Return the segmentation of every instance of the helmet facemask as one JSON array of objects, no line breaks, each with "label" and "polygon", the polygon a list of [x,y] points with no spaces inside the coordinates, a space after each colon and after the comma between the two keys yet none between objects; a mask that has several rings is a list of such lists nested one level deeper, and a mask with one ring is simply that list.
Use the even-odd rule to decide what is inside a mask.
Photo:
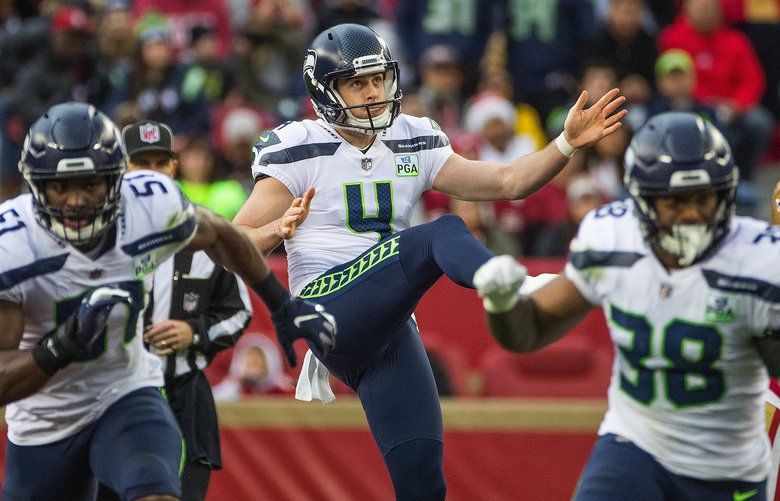
[{"label": "helmet facemask", "polygon": [[[333,125],[366,134],[375,134],[391,125],[400,112],[400,101],[402,94],[398,89],[397,76],[397,65],[385,63],[383,59],[381,64],[367,67],[352,74],[330,78],[325,91],[341,106],[329,106],[324,114],[317,112],[321,117]],[[338,80],[377,73],[384,72],[385,100],[351,106],[347,105],[337,89]],[[384,111],[377,116],[372,116],[370,108],[384,105]],[[352,110],[365,110],[367,118],[357,118]],[[388,100],[387,96],[394,96]]]},{"label": "helmet facemask", "polygon": [[708,257],[728,233],[731,218],[735,211],[735,201],[736,182],[734,187],[716,190],[717,204],[715,212],[711,221],[704,223],[673,224],[669,228],[662,225],[655,207],[654,198],[662,196],[672,196],[678,192],[672,192],[664,194],[644,195],[637,193],[636,186],[629,186],[629,190],[634,201],[642,232],[647,241],[653,246],[675,257],[680,267],[687,267]]},{"label": "helmet facemask", "polygon": [[[352,106],[348,106],[337,89],[338,79],[332,79],[329,84],[329,89],[333,94],[334,98],[340,103],[342,116],[332,124],[367,134],[373,134],[390,126],[400,110],[400,93],[397,88],[396,70],[391,66],[384,64],[378,67],[372,67],[356,72],[354,76],[368,75],[384,71],[385,100]],[[381,105],[385,107],[384,111],[373,118],[370,109]],[[357,118],[352,111],[358,109],[365,111],[367,118]],[[395,96],[399,96],[387,100],[387,96]]]},{"label": "helmet facemask", "polygon": [[[105,181],[107,190],[102,203],[75,208],[64,206],[55,206],[47,199],[44,188],[46,182],[55,178],[30,178],[29,173],[25,173],[25,177],[29,184],[34,200],[35,214],[39,224],[59,238],[77,246],[83,246],[96,240],[106,232],[114,222],[119,211],[120,205],[120,190],[122,175],[125,169],[118,169],[117,172],[96,175]],[[85,225],[74,228],[66,224],[66,219],[89,221]]]}]

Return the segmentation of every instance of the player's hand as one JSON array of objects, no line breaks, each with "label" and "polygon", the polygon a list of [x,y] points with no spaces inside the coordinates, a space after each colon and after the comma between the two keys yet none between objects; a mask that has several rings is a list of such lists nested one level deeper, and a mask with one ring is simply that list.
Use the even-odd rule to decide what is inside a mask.
[{"label": "player's hand", "polygon": [[588,99],[588,91],[583,91],[574,105],[569,111],[564,124],[564,137],[571,146],[578,149],[590,146],[594,144],[604,137],[610,135],[621,127],[621,120],[626,114],[627,110],[616,111],[626,100],[624,96],[619,96],[619,89],[612,89],[603,96],[591,108],[583,109]]},{"label": "player's hand", "polygon": [[514,257],[507,255],[493,257],[478,268],[473,277],[473,282],[479,296],[483,298],[483,305],[486,311],[493,313],[502,313],[511,310],[520,298],[519,290],[527,275],[527,268],[516,261]]},{"label": "player's hand", "polygon": [[89,291],[82,300],[78,309],[63,323],[43,337],[33,351],[33,356],[36,362],[46,373],[50,375],[82,356],[105,330],[108,317],[112,309],[116,304],[121,303],[131,306],[133,301],[129,292],[119,288],[107,286],[103,286]]},{"label": "player's hand", "polygon": [[288,297],[279,309],[271,313],[271,318],[274,324],[278,339],[291,366],[296,367],[297,359],[293,346],[294,341],[298,339],[305,339],[308,343],[310,348],[318,358],[322,359],[335,347],[337,330],[335,318],[331,314],[327,313],[322,305],[312,303],[296,298]]},{"label": "player's hand", "polygon": [[123,289],[107,286],[103,286],[92,290],[86,294],[82,300],[77,313],[77,321],[78,327],[73,335],[74,339],[86,349],[90,346],[95,339],[105,331],[106,323],[111,310],[116,304],[121,303],[132,306],[133,301],[129,292]]},{"label": "player's hand", "polygon": [[772,224],[776,225],[780,225],[780,180],[775,187],[772,198],[772,205],[771,209],[772,219]]},{"label": "player's hand", "polygon": [[277,230],[278,236],[285,240],[293,237],[298,227],[304,222],[308,215],[310,207],[311,201],[315,193],[315,189],[311,187],[304,193],[303,197],[298,197],[294,199],[291,205],[279,221],[279,226]]},{"label": "player's hand", "polygon": [[144,334],[144,341],[148,343],[154,350],[157,355],[164,356],[169,355],[177,351],[184,350],[193,344],[194,336],[194,332],[190,324],[186,321],[169,319],[152,325],[148,327]]}]

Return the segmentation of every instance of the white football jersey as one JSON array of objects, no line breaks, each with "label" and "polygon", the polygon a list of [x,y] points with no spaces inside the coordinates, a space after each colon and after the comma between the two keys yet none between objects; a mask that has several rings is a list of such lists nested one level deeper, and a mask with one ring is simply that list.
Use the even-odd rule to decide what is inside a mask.
[{"label": "white football jersey", "polygon": [[105,335],[98,340],[84,357],[59,371],[35,394],[6,406],[8,439],[16,445],[35,445],[53,442],[74,434],[95,420],[113,403],[126,394],[143,387],[164,385],[160,360],[144,348],[142,337],[143,316],[151,273],[158,264],[186,244],[195,233],[196,221],[193,208],[173,182],[166,177],[149,171],[138,171],[125,176],[121,188],[121,206],[116,222],[116,241],[107,240],[107,249],[94,260],[44,229],[35,221],[32,196],[22,195],[0,206],[0,299],[18,303],[23,307],[26,327],[19,348],[28,351],[48,332],[64,321],[77,307],[87,289],[102,285],[120,283],[133,294],[134,306],[117,305],[110,314]]},{"label": "white football jersey", "polygon": [[294,238],[285,241],[291,290],[296,295],[310,281],[333,267],[351,260],[386,236],[409,227],[413,209],[423,191],[430,188],[440,169],[453,152],[447,137],[432,120],[400,114],[390,128],[383,130],[365,154],[342,138],[323,120],[290,122],[261,135],[254,149],[253,177],[270,176],[282,182],[294,197],[302,196],[312,185],[316,190],[307,219],[297,230]]},{"label": "white football jersey", "polygon": [[766,478],[769,467],[769,444],[764,427],[763,395],[768,383],[767,372],[752,339],[780,326],[780,284],[776,270],[780,269],[780,229],[750,218],[734,217],[728,236],[714,255],[690,267],[669,271],[659,262],[642,235],[631,201],[611,203],[587,215],[572,246],[566,275],[590,303],[603,306],[616,352],[609,394],[609,407],[598,434],[615,433],[628,439],[652,455],[672,473],[706,480],[731,479],[756,482]]}]

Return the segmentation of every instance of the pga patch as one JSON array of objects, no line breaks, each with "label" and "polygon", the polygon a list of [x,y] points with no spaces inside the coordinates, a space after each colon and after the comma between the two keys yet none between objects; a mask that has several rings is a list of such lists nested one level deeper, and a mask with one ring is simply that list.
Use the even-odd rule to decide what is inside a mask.
[{"label": "pga patch", "polygon": [[394,156],[397,177],[414,177],[419,175],[419,159],[417,154],[412,153],[408,154],[399,154]]},{"label": "pga patch", "polygon": [[707,297],[705,309],[705,321],[716,323],[729,323],[736,321],[737,311],[737,298],[732,296],[728,296],[720,294],[711,294]]},{"label": "pga patch", "polygon": [[133,279],[141,279],[155,270],[158,264],[158,253],[155,251],[133,258]]}]

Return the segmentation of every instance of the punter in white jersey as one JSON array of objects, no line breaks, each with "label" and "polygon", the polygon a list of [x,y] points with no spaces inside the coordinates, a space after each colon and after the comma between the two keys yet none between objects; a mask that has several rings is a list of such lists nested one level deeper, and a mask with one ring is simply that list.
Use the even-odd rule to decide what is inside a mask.
[{"label": "punter in white jersey", "polygon": [[[624,101],[616,89],[601,97],[592,108],[583,109],[588,94],[583,93],[567,117],[564,134],[540,151],[506,164],[466,160],[453,152],[447,137],[432,120],[401,115],[398,67],[384,41],[366,26],[347,24],[329,28],[315,38],[304,62],[303,79],[320,120],[288,123],[262,134],[254,149],[253,173],[256,183],[250,198],[234,220],[266,254],[285,241],[292,292],[323,302],[339,321],[339,347],[328,357],[319,359],[337,377],[356,390],[364,406],[372,432],[390,472],[398,499],[442,499],[446,492],[441,466],[441,416],[430,367],[410,316],[420,296],[443,274],[470,288],[475,269],[493,256],[469,234],[462,221],[451,216],[409,229],[411,211],[424,190],[433,188],[463,200],[519,199],[529,195],[556,176],[577,148],[588,146],[618,129],[625,112],[616,110]],[[303,374],[316,374],[318,367]]]},{"label": "punter in white jersey", "polygon": [[565,273],[529,296],[516,293],[525,271],[509,259],[497,258],[477,272],[478,291],[485,299],[491,330],[502,346],[517,352],[534,351],[560,338],[594,306],[602,305],[616,350],[608,410],[599,430],[600,435],[574,498],[581,500],[634,499],[765,500],[765,486],[770,464],[769,445],[764,428],[763,395],[768,383],[767,370],[776,375],[780,369],[777,334],[780,329],[780,279],[770,271],[780,269],[780,231],[756,219],[733,216],[738,173],[725,138],[711,125],[692,113],[665,113],[652,118],[634,137],[627,153],[625,182],[632,199],[605,206],[587,215],[572,246]]},{"label": "punter in white jersey", "polygon": [[221,264],[239,273],[260,294],[273,314],[280,340],[284,345],[298,338],[312,338],[313,346],[332,343],[333,324],[321,315],[322,308],[289,297],[252,244],[226,220],[188,202],[169,178],[146,170],[124,176],[127,160],[118,130],[106,116],[88,104],[68,103],[54,106],[33,124],[26,138],[19,167],[32,192],[0,205],[0,325],[0,405],[7,405],[8,445],[2,493],[5,500],[40,499],[90,500],[95,498],[98,480],[112,488],[122,499],[167,500],[178,498],[182,445],[181,434],[159,388],[164,384],[159,358],[144,349],[141,330],[149,277],[159,263],[184,246],[205,250]]}]

